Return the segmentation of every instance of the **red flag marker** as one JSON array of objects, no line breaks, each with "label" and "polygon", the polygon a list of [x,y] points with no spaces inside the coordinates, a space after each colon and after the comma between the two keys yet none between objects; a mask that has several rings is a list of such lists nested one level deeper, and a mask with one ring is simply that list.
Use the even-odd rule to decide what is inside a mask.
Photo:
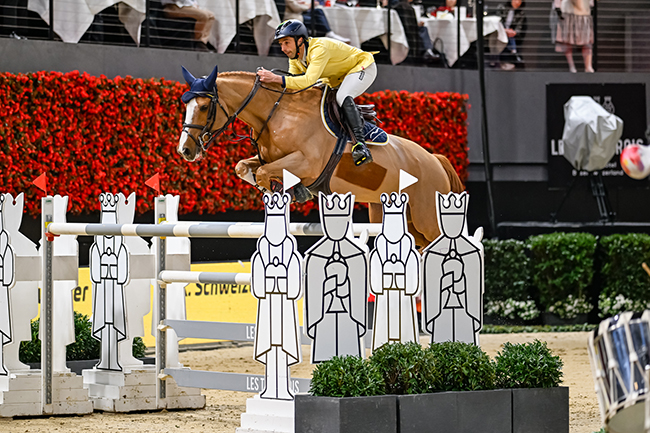
[{"label": "red flag marker", "polygon": [[146,181],[145,180],[145,185],[155,190],[158,196],[160,195],[160,183],[159,174],[157,173],[154,175]]},{"label": "red flag marker", "polygon": [[47,182],[46,173],[43,173],[33,181],[33,184],[40,189],[47,195]]}]

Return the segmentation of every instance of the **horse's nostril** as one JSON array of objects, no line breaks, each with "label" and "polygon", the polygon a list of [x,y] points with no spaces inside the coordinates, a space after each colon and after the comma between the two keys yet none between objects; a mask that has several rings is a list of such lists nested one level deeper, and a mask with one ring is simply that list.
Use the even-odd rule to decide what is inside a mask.
[{"label": "horse's nostril", "polygon": [[183,155],[189,157],[191,152],[189,148],[184,148],[182,151]]}]

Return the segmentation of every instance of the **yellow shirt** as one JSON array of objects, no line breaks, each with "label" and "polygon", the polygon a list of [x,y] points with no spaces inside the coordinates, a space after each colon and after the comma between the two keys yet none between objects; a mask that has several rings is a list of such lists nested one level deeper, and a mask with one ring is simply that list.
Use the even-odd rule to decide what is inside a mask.
[{"label": "yellow shirt", "polygon": [[330,38],[309,38],[308,50],[305,59],[307,64],[306,68],[300,59],[290,59],[289,64],[289,72],[293,74],[305,74],[297,77],[284,77],[284,85],[290,89],[302,89],[314,84],[319,80],[333,88],[339,86],[343,80],[348,74],[358,72],[370,66],[374,61],[373,54]]}]

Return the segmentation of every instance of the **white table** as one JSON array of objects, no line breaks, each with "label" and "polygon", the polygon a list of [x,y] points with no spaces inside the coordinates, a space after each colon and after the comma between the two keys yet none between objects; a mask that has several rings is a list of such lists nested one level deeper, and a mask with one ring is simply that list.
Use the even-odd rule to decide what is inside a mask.
[{"label": "white table", "polygon": [[[240,0],[239,13],[239,25],[253,19],[254,38],[259,55],[267,56],[274,36],[275,30],[280,23],[280,17],[274,0]],[[212,12],[215,16],[215,21],[210,38],[210,43],[221,53],[225,52],[237,32],[237,26],[235,22],[235,0],[198,0],[199,6]]]},{"label": "white table", "polygon": [[[334,5],[336,6],[322,8],[333,31],[342,36],[350,39],[350,45],[358,47],[363,43],[375,37],[380,36],[384,46],[388,48],[387,27],[387,10],[368,7],[349,7]],[[401,63],[408,55],[409,48],[403,26],[396,11],[391,9],[391,63],[396,64]]]},{"label": "white table", "polygon": [[[140,23],[144,20],[145,4],[145,0],[54,0],[54,31],[65,43],[77,43],[86,32],[94,20],[94,16],[106,8],[121,2],[127,7],[136,11],[139,11],[142,16]],[[28,9],[39,14],[44,21],[49,25],[49,0],[28,0]],[[129,33],[133,36],[132,30],[127,26]]]},{"label": "white table", "polygon": [[[119,3],[119,18],[124,24],[126,29],[136,43],[140,44],[141,26],[145,18],[145,0],[55,0],[54,7],[54,31],[64,42],[77,43],[86,32],[92,23],[95,15],[108,7]],[[267,55],[273,38],[276,27],[280,24],[280,18],[274,0],[240,0],[239,25],[253,19],[253,26],[254,36],[259,55]],[[198,0],[199,7],[212,11],[216,18],[209,40],[219,53],[224,53],[237,32],[237,27],[235,23],[235,0]],[[29,0],[28,9],[39,14],[44,21],[49,24],[49,0]]]},{"label": "white table", "polygon": [[[444,42],[444,52],[450,67],[458,60],[457,39],[457,20],[453,19],[421,18],[427,28],[432,42],[439,38]],[[499,17],[495,16],[486,16],[484,19],[483,35],[488,37],[488,42],[491,53],[496,54],[501,53],[506,46],[508,41],[507,35]],[[469,48],[471,43],[477,40],[477,27],[476,18],[461,19],[460,34],[460,55],[462,56]]]}]

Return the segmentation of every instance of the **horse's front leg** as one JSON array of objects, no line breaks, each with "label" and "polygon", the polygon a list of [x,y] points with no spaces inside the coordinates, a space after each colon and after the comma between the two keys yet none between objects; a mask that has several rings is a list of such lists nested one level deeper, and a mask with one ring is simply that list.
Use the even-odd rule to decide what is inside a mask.
[{"label": "horse's front leg", "polygon": [[[283,171],[285,169],[301,179],[308,179],[317,177],[318,173],[314,174],[314,168],[319,169],[321,165],[315,161],[309,161],[301,151],[296,151],[270,163],[260,166],[256,173],[256,179],[258,184],[264,188],[271,189],[271,179],[283,180]],[[311,198],[311,194],[302,184],[298,184],[294,190],[296,196],[296,200],[302,202]]]},{"label": "horse's front leg", "polygon": [[259,184],[256,178],[256,173],[260,167],[261,163],[258,156],[253,157],[239,161],[235,167],[235,171],[238,177],[245,181],[254,186],[258,189],[263,192],[270,192],[269,189],[264,187]]}]

